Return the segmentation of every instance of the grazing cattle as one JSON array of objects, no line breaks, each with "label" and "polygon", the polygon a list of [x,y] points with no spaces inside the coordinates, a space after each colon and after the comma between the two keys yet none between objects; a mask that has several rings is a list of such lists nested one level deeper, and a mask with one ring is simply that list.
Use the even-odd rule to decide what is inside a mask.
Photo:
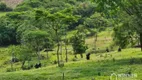
[{"label": "grazing cattle", "polygon": [[121,52],[121,48],[119,46],[118,51],[119,52]]},{"label": "grazing cattle", "polygon": [[36,64],[38,63],[36,63],[35,68],[40,68],[41,67],[41,63]]},{"label": "grazing cattle", "polygon": [[109,52],[109,50],[110,49],[106,48],[106,52]]},{"label": "grazing cattle", "polygon": [[86,55],[86,59],[89,60],[90,60],[90,55],[92,54],[89,53],[87,54]]},{"label": "grazing cattle", "polygon": [[33,68],[35,66],[31,65],[30,67]]},{"label": "grazing cattle", "polygon": [[12,62],[17,63],[15,62],[19,62],[20,61],[16,58],[12,58]]},{"label": "grazing cattle", "polygon": [[77,58],[77,55],[75,55],[75,58]]}]

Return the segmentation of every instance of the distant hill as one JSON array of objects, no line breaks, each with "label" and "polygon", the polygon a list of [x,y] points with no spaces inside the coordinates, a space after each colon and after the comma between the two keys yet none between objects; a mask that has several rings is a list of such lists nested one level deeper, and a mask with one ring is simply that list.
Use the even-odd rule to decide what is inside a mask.
[{"label": "distant hill", "polygon": [[20,3],[25,0],[0,0],[0,1],[5,2],[8,7],[10,7],[14,8]]}]

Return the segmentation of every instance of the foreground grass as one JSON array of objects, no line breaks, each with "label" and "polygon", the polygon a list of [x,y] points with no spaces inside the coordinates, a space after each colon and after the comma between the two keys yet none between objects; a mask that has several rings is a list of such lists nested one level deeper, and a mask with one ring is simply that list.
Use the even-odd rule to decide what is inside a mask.
[{"label": "foreground grass", "polygon": [[[72,50],[71,45],[68,46],[69,56],[69,62],[64,64],[65,66],[62,68],[57,67],[57,65],[53,63],[56,59],[56,47],[54,52],[49,52],[49,59],[46,59],[42,60],[42,63],[43,67],[39,69],[34,69],[22,71],[20,69],[15,72],[6,72],[7,68],[10,68],[10,55],[7,48],[0,48],[0,80],[62,80],[63,72],[65,75],[65,79],[63,80],[92,80],[93,77],[96,80],[109,80],[110,76],[112,73],[121,74],[121,73],[125,74],[132,73],[130,74],[135,74],[135,72],[138,76],[134,79],[138,80],[141,80],[142,78],[142,57],[142,53],[140,50],[140,49],[133,48],[122,50],[122,52],[112,51],[114,52],[104,53],[96,53],[98,54],[93,53],[91,56],[91,60],[87,61],[85,58],[85,53],[83,59],[80,59],[80,57],[78,54],[78,59],[74,61],[73,60],[74,56]],[[107,46],[108,48],[111,43],[111,34],[109,30],[105,30],[107,31],[102,32],[99,34],[98,35],[97,47],[101,49],[105,49]],[[92,37],[90,37],[86,39],[86,43],[88,44],[89,48],[91,48],[94,46],[93,43],[94,38]],[[21,64],[20,62],[14,64],[14,67],[18,69],[18,67],[19,69]],[[64,61],[65,57],[64,50],[63,49],[63,54],[62,56]],[[40,53],[44,56],[46,56],[46,52],[42,52]],[[37,59],[38,58],[35,58],[32,63],[35,64]],[[125,79],[123,80],[134,80],[132,79],[127,79],[129,78]],[[68,35],[69,37],[72,35]],[[70,34],[73,33],[72,31]],[[107,35],[107,39],[106,37]]]},{"label": "foreground grass", "polygon": [[[57,67],[56,65],[50,66],[45,67],[40,69],[34,69],[25,71],[21,71],[6,73],[0,73],[0,80],[63,80],[62,77],[63,73],[65,73],[65,80],[90,80],[93,78],[95,78],[95,80],[109,80],[111,74],[114,73],[120,74],[122,73],[127,74],[129,73],[134,74],[134,73],[138,75],[135,79],[137,80],[141,80],[142,78],[142,57],[142,52],[140,52],[140,49],[126,49],[121,52],[116,52],[116,51],[108,53],[96,54],[92,54],[91,56],[91,60],[87,61],[85,58],[78,61],[74,62],[65,63],[65,66],[62,68]],[[133,79],[135,78],[131,79],[128,78],[124,80],[135,80]],[[133,60],[133,62],[130,61]]]},{"label": "foreground grass", "polygon": [[6,12],[0,12],[0,17],[6,15]]}]

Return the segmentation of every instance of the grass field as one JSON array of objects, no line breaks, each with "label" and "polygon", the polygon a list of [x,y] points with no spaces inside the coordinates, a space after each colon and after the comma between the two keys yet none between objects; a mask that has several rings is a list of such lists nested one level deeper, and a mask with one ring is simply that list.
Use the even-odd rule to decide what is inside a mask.
[{"label": "grass field", "polygon": [[0,12],[0,17],[6,15],[6,12]]},{"label": "grass field", "polygon": [[[57,64],[53,64],[56,59],[56,48],[54,49],[55,51],[49,52],[49,59],[46,59],[46,52],[41,52],[41,55],[45,57],[45,59],[41,60],[42,64],[42,68],[36,69],[34,68],[30,70],[24,70],[24,71],[20,69],[21,63],[19,62],[14,64],[13,67],[17,70],[14,72],[9,72],[7,71],[11,68],[10,61],[11,57],[9,56],[12,55],[8,52],[8,48],[0,48],[0,80],[110,80],[110,76],[112,73],[119,74],[130,74],[131,76],[123,76],[123,79],[124,80],[142,80],[142,57],[142,53],[139,48],[131,48],[122,50],[122,52],[117,52],[117,50],[112,51],[107,53],[92,53],[91,56],[91,60],[88,60],[87,62],[85,55],[87,54],[84,54],[84,58],[81,59],[79,55],[78,54],[78,59],[74,59],[74,57],[71,45],[68,45],[69,58],[69,62],[68,63],[64,62],[64,67],[57,67]],[[97,47],[101,49],[106,49],[104,48],[109,47],[112,41],[111,37],[112,33],[111,29],[107,29],[107,30],[100,33],[98,35]],[[86,43],[88,44],[89,48],[92,48],[93,46],[94,41],[93,43],[94,38],[93,37],[90,37],[86,38]],[[35,64],[37,61],[36,57],[29,63],[31,64]],[[65,52],[63,49],[62,60],[65,61]],[[74,32],[70,32],[68,36],[72,36],[71,34],[75,32],[73,31]],[[135,74],[138,76],[132,77],[131,77],[134,73]],[[27,61],[25,65],[29,65]],[[63,79],[63,72],[64,74],[64,78],[66,79]],[[122,80],[122,79],[118,79],[118,80]]]},{"label": "grass field", "polygon": [[[130,73],[133,74],[137,74],[137,77],[135,77],[135,80],[141,80],[142,78],[142,57],[142,52],[140,52],[140,49],[135,49],[129,48],[131,49],[126,49],[121,52],[116,52],[116,51],[108,53],[98,54],[92,54],[91,56],[91,60],[87,61],[85,58],[78,61],[74,62],[65,63],[65,66],[62,68],[57,67],[57,65],[49,66],[39,69],[34,69],[25,71],[21,71],[6,73],[0,73],[0,80],[63,80],[62,78],[63,72],[65,75],[65,80],[90,80],[93,78],[95,78],[95,80],[109,80],[111,74],[113,73],[122,74],[122,73],[126,74]],[[134,78],[132,79],[128,77],[127,79],[125,76],[125,80],[133,80]],[[135,62],[131,62],[132,58],[134,61]]]}]

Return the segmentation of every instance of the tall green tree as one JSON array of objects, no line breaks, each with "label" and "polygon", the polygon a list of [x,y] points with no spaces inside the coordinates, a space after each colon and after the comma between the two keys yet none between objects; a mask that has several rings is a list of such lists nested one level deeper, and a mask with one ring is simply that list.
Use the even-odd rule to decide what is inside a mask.
[{"label": "tall green tree", "polygon": [[[32,58],[33,53],[32,55],[33,51],[31,49],[25,46],[16,46],[14,45],[9,47],[9,52],[12,57],[12,59],[13,59],[17,58],[20,62],[21,60],[21,68],[23,69],[26,61],[30,61]],[[13,63],[11,60],[11,67],[13,70]]]},{"label": "tall green tree", "polygon": [[49,43],[50,46],[50,44],[49,40],[50,42],[49,38],[50,40],[49,34],[45,31],[38,30],[34,30],[32,31],[28,31],[24,32],[23,38],[22,39],[22,43],[23,45],[27,45],[27,46],[35,51],[38,58],[38,60],[39,64],[41,59],[40,52],[40,51],[44,49],[46,44],[47,46],[48,44],[46,43]]},{"label": "tall green tree", "polygon": [[95,0],[98,4],[98,8],[101,10],[105,10],[105,13],[109,14],[113,14],[118,15],[117,13],[119,12],[117,11],[122,11],[122,12],[124,11],[132,17],[134,24],[130,29],[135,29],[135,33],[136,31],[138,35],[139,33],[140,38],[139,39],[141,46],[141,51],[142,49],[142,31],[141,33],[142,28],[141,27],[142,25],[141,20],[142,22],[142,17],[141,12],[142,14],[142,9],[141,4],[142,6],[142,1],[140,0],[112,0],[114,1],[110,0],[105,1],[103,0]]},{"label": "tall green tree", "polygon": [[12,26],[14,25],[10,24],[9,18],[8,20],[6,17],[1,17],[0,20],[0,46],[2,46],[12,44],[16,44],[17,43],[16,36],[16,28]]},{"label": "tall green tree", "polygon": [[86,37],[85,31],[82,26],[79,26],[77,32],[78,33],[75,33],[73,37],[71,39],[72,45],[74,52],[75,56],[77,55],[75,54],[80,54],[81,58],[83,58],[83,52],[84,54],[87,49],[88,48],[86,44],[85,43],[85,35]]},{"label": "tall green tree", "polygon": [[48,14],[46,17],[48,26],[49,26],[51,30],[53,30],[52,34],[53,32],[55,35],[54,34],[55,40],[57,43],[57,56],[58,66],[60,66],[60,60],[59,51],[61,44],[60,45],[62,34],[63,36],[62,31],[65,30],[66,30],[66,28],[68,25],[69,24],[73,22],[74,21],[78,21],[76,19],[78,18],[72,15],[72,14],[68,12],[69,13],[65,13],[68,15],[63,14],[66,12],[71,10],[65,9],[67,10],[63,10],[59,12],[57,12],[53,14]]}]

